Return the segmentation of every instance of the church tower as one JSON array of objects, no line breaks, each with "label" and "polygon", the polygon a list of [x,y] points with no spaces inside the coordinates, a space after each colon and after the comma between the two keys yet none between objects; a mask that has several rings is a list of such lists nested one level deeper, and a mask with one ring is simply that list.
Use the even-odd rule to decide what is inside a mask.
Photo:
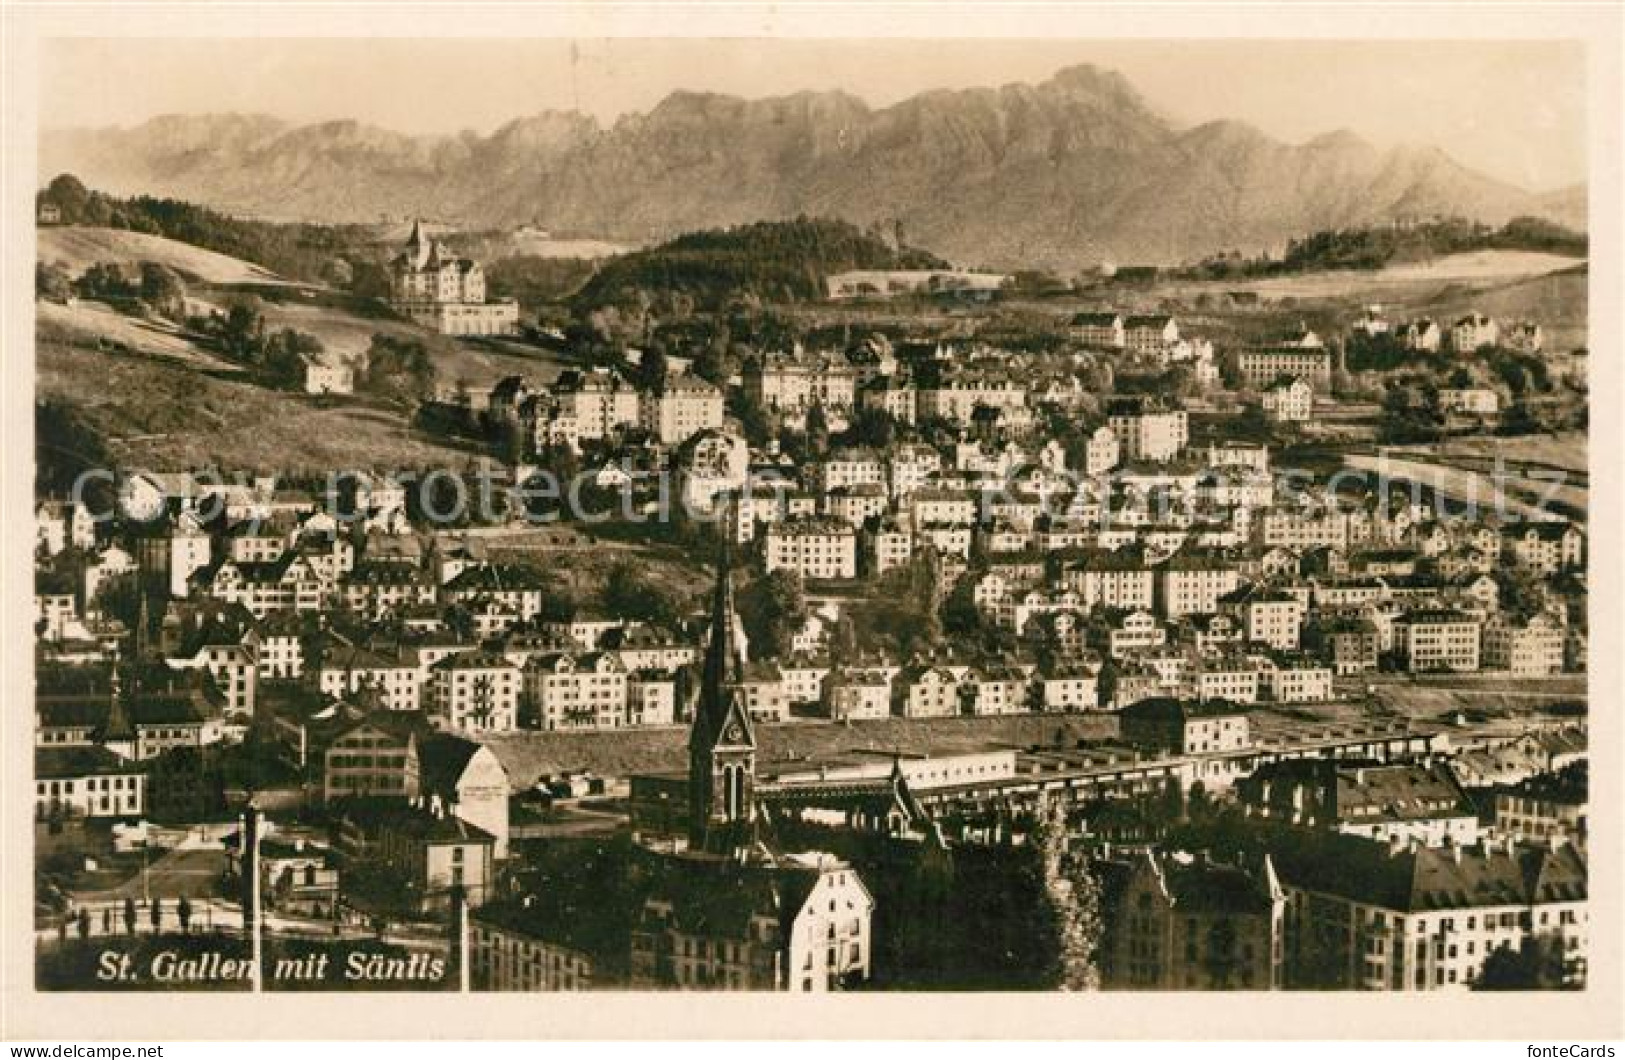
[{"label": "church tower", "polygon": [[115,665],[111,673],[108,712],[102,724],[95,734],[97,742],[123,760],[133,760],[138,752],[136,734],[126,709],[119,667]]},{"label": "church tower", "polygon": [[747,840],[754,811],[756,744],[743,688],[743,654],[735,636],[736,617],[731,572],[731,558],[726,539],[722,549],[700,689],[689,739],[689,847],[725,854]]}]

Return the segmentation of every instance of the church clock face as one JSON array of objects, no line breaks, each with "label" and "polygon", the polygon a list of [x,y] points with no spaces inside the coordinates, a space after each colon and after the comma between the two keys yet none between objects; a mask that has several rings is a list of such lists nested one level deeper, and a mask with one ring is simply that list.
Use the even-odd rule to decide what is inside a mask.
[{"label": "church clock face", "polygon": [[164,509],[163,501],[152,488],[145,483],[130,477],[120,484],[118,491],[118,503],[125,516],[137,522],[149,522],[156,518]]},{"label": "church clock face", "polygon": [[743,736],[743,729],[736,723],[729,726],[725,734],[727,741],[736,743],[742,740]]}]

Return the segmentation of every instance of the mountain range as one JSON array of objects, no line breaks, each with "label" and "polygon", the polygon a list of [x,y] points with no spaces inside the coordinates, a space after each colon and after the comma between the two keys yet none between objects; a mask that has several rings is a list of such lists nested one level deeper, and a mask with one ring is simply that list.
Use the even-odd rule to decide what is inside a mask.
[{"label": "mountain range", "polygon": [[1255,253],[1310,231],[1437,214],[1461,215],[1497,225],[1518,214],[1539,216],[1584,229],[1585,189],[1536,194],[1468,169],[1435,147],[1378,148],[1343,130],[1300,144],[1285,144],[1244,123],[1220,121],[1183,129],[1157,113],[1121,74],[1079,65],[1036,85],[930,91],[879,109],[843,92],[810,92],[757,100],[679,90],[646,113],[628,114],[607,125],[579,113],[551,111],[515,120],[487,135],[409,135],[350,121],[295,125],[264,115],[169,115],[133,127],[45,131],[39,149],[41,180],[66,171],[101,190],[181,198],[257,217],[363,223],[384,215],[418,214],[473,228],[535,223],[550,230],[638,244],[688,231],[805,214],[901,228],[904,240],[965,264],[1005,268],[1184,261],[1229,248]]}]

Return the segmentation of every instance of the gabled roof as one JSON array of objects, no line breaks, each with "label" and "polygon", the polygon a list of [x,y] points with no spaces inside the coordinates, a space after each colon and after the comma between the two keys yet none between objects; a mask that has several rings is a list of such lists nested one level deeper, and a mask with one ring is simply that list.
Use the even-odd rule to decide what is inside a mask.
[{"label": "gabled roof", "polygon": [[419,745],[420,790],[425,794],[437,794],[446,799],[455,799],[457,786],[474,757],[484,749],[481,744],[452,734],[434,733],[423,738]]},{"label": "gabled roof", "polygon": [[1275,855],[1283,879],[1289,886],[1328,894],[1398,912],[1419,913],[1488,907],[1584,901],[1588,894],[1586,858],[1574,847],[1483,845],[1469,848],[1416,846],[1397,849],[1379,841],[1338,834],[1316,834],[1300,843],[1283,844]]},{"label": "gabled roof", "polygon": [[536,572],[528,567],[507,564],[481,563],[464,568],[444,587],[451,592],[502,592],[538,590],[544,588],[544,582]]},{"label": "gabled roof", "polygon": [[142,768],[100,747],[59,747],[55,748],[35,748],[35,779],[70,779],[95,775],[140,773]]},{"label": "gabled roof", "polygon": [[499,653],[483,649],[471,649],[446,656],[432,665],[431,669],[437,671],[472,670],[488,670],[492,669],[515,670],[514,664],[505,656]]},{"label": "gabled roof", "polygon": [[1191,719],[1202,717],[1246,716],[1249,712],[1247,706],[1216,698],[1201,701],[1169,697],[1154,697],[1141,700],[1124,708],[1119,715],[1125,720],[1165,721],[1182,724]]}]

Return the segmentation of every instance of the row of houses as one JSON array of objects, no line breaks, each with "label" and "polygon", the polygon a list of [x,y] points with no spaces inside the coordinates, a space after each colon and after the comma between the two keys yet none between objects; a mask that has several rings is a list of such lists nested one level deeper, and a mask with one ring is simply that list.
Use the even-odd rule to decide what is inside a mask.
[{"label": "row of houses", "polygon": [[1369,306],[1350,327],[1354,333],[1370,337],[1391,335],[1405,349],[1436,354],[1444,346],[1460,354],[1472,353],[1487,348],[1500,346],[1520,353],[1537,354],[1544,348],[1544,337],[1540,324],[1526,320],[1499,322],[1480,312],[1471,312],[1446,325],[1425,317],[1402,322],[1390,322],[1383,313],[1381,306]]}]

